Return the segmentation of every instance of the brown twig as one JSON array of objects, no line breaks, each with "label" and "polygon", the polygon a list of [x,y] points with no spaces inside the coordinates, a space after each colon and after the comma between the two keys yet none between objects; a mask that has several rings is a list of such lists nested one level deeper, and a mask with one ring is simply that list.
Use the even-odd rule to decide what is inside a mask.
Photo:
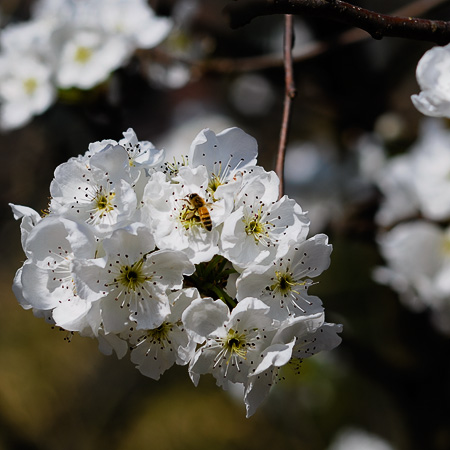
[{"label": "brown twig", "polygon": [[291,14],[324,18],[342,22],[364,30],[377,40],[385,36],[405,38],[433,42],[440,45],[450,43],[450,21],[421,19],[412,17],[391,16],[374,12],[340,0],[246,0],[227,5],[224,12],[230,16],[230,24],[232,28],[237,28],[245,25],[258,16],[278,14]]},{"label": "brown twig", "polygon": [[275,170],[280,180],[279,193],[279,199],[284,195],[284,167],[285,157],[291,112],[292,101],[296,94],[296,90],[293,75],[293,68],[292,51],[294,35],[293,26],[293,20],[292,16],[288,14],[285,18],[284,49],[285,86],[285,91],[283,112],[279,143],[276,166]]}]

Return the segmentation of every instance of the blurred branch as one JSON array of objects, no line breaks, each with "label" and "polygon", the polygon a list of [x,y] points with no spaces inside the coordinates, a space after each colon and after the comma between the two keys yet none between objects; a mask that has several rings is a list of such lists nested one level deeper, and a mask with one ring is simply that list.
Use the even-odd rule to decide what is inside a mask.
[{"label": "blurred branch", "polygon": [[[284,62],[284,56],[280,53],[267,54],[259,56],[239,58],[215,58],[204,60],[192,60],[188,58],[175,57],[164,51],[159,47],[147,51],[153,59],[164,64],[169,64],[173,62],[180,62],[185,64],[191,68],[194,77],[200,77],[206,73],[238,73],[261,70],[276,67],[281,67]],[[371,37],[364,30],[357,28],[352,28],[335,37],[330,42],[320,41],[314,41],[303,45],[298,49],[294,51],[292,56],[294,62],[298,62],[310,59],[338,46],[351,44],[365,40]],[[423,15],[432,9],[446,2],[448,0],[418,0],[414,2],[396,10],[391,15],[418,16]],[[145,53],[142,50],[141,57]]]},{"label": "blurred branch", "polygon": [[279,145],[275,170],[280,180],[279,191],[279,199],[284,195],[284,164],[291,113],[291,109],[292,101],[296,94],[296,90],[294,82],[292,52],[294,36],[293,23],[293,19],[291,15],[287,14],[285,18],[284,47],[285,88],[285,92],[284,103]]},{"label": "blurred branch", "polygon": [[405,38],[433,42],[440,45],[450,43],[450,21],[421,19],[412,17],[404,17],[382,14],[365,9],[340,0],[240,0],[226,6],[224,12],[229,15],[231,28],[237,28],[245,25],[258,16],[278,14],[290,14],[325,18],[345,23],[364,30],[375,39],[380,39],[384,36]]}]

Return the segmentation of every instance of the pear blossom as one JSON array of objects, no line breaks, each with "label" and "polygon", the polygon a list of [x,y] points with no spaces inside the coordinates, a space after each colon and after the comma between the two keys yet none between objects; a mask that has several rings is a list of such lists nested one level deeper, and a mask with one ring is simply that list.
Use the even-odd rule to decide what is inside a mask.
[{"label": "pear blossom", "polygon": [[99,2],[99,13],[102,19],[99,25],[106,33],[113,35],[119,35],[127,40],[131,51],[137,48],[151,48],[156,46],[168,35],[172,28],[173,24],[172,20],[167,17],[160,17],[156,16],[145,0],[112,0],[106,1],[104,0]]},{"label": "pear blossom", "polygon": [[212,194],[219,186],[232,181],[237,171],[242,171],[249,167],[254,167],[256,163],[258,148],[256,140],[239,128],[234,127],[224,130],[216,135],[211,129],[203,129],[196,137],[192,143],[190,148],[188,160],[190,166],[195,167],[201,165],[205,166],[208,172],[209,181],[208,186]]},{"label": "pear blossom", "polygon": [[446,129],[444,123],[436,119],[427,119],[421,126],[419,140],[410,148],[408,153],[391,158],[376,178],[376,182],[383,195],[383,199],[376,217],[378,224],[384,226],[390,226],[402,220],[415,217],[420,214],[429,219],[438,221],[450,218],[450,153],[448,149],[450,144],[450,131]]},{"label": "pear blossom", "polygon": [[132,128],[130,128],[125,132],[123,134],[124,138],[119,141],[119,144],[127,151],[129,160],[129,166],[147,169],[159,165],[164,158],[164,151],[156,149],[152,143],[148,141],[139,141],[136,134]]},{"label": "pear blossom", "polygon": [[306,238],[308,232],[309,220],[298,204],[293,200],[285,196],[276,202],[277,194],[274,189],[274,184],[265,180],[270,180],[271,174],[265,176],[255,177],[246,182],[244,175],[243,186],[235,200],[235,209],[224,222],[221,238],[221,253],[237,267],[244,268],[252,264],[262,264],[286,252],[294,242],[300,242]]},{"label": "pear blossom", "polygon": [[449,149],[450,143],[450,130],[446,129],[442,121],[429,119],[431,120],[425,122],[422,128],[420,138],[411,150],[413,154],[412,158],[414,166],[413,181],[417,195],[420,210],[424,216],[432,220],[441,220],[450,218],[450,153]]},{"label": "pear blossom", "polygon": [[31,208],[19,205],[15,205],[11,203],[9,205],[11,208],[15,219],[17,220],[22,219],[20,227],[21,233],[21,239],[22,247],[26,253],[26,241],[30,232],[36,225],[41,219],[41,217],[38,212],[37,212]]},{"label": "pear blossom", "polygon": [[[224,220],[227,212],[226,206],[223,200],[215,202],[207,191],[208,179],[205,167],[191,168],[186,166],[181,167],[176,178],[178,184],[173,184],[167,181],[164,173],[158,171],[152,175],[145,188],[143,198],[142,221],[147,222],[154,234],[158,248],[178,250],[184,252],[194,264],[210,260],[218,251],[219,232],[217,228]],[[212,230],[207,230],[197,216],[192,216],[190,208],[189,195],[196,194],[203,199],[212,222]]]},{"label": "pear blossom", "polygon": [[411,154],[406,154],[397,156],[391,159],[381,171],[376,175],[376,183],[383,195],[383,199],[379,209],[376,214],[376,220],[379,225],[385,226],[389,226],[399,221],[416,215],[419,207],[419,203],[417,197],[412,174],[414,169],[411,159]]},{"label": "pear blossom", "polygon": [[449,179],[450,167],[450,132],[442,121],[435,119],[428,119],[422,123],[420,137],[407,154],[397,156],[387,163],[385,173],[378,177],[378,184],[384,196],[376,217],[379,225],[391,228],[379,230],[378,241],[380,252],[387,264],[374,270],[374,279],[378,282],[389,286],[399,293],[400,299],[414,311],[429,310],[433,322],[440,331],[450,334],[450,299],[448,243],[449,237],[447,222],[450,217],[450,183]]},{"label": "pear blossom", "polygon": [[60,165],[55,171],[55,176],[50,186],[51,200],[49,209],[51,214],[59,214],[76,221],[83,221],[94,227],[97,233],[106,234],[121,226],[128,225],[136,211],[137,201],[136,194],[132,187],[133,179],[129,171],[123,169],[124,167],[129,168],[127,152],[120,146],[107,145],[104,149],[91,157],[88,164],[78,160],[74,159]]},{"label": "pear blossom", "polygon": [[36,18],[34,20],[23,22],[11,23],[2,29],[0,36],[0,43],[3,54],[9,56],[21,56],[36,59],[42,62],[52,62],[52,53],[53,48],[52,35],[55,29],[55,24],[45,20],[40,20]]},{"label": "pear blossom", "polygon": [[[186,328],[196,342],[202,344],[191,361],[189,371],[194,384],[197,385],[201,374],[210,373],[216,378],[217,385],[226,388],[229,382],[236,383],[245,383],[250,372],[261,351],[267,344],[267,333],[274,330],[268,311],[268,307],[255,298],[247,298],[242,301],[230,312],[227,307],[222,301],[208,298],[194,300],[184,313],[182,319]],[[205,312],[208,314],[208,319],[203,321]]]},{"label": "pear blossom", "polygon": [[19,127],[30,121],[32,117],[45,111],[54,102],[56,91],[51,78],[52,74],[51,70],[48,65],[33,57],[18,53],[8,53],[0,57],[0,127],[5,130],[8,130]]},{"label": "pear blossom", "polygon": [[342,326],[324,322],[324,312],[305,316],[301,316],[286,322],[281,326],[273,337],[271,344],[260,354],[260,362],[253,370],[246,384],[244,396],[244,400],[246,405],[247,417],[251,416],[268,395],[273,385],[277,383],[279,368],[289,363],[296,364],[302,359],[309,357],[323,350],[330,350],[339,345],[341,339],[337,333],[342,332]]},{"label": "pear blossom", "polygon": [[105,332],[119,333],[135,321],[137,329],[151,329],[159,327],[170,312],[168,290],[182,288],[183,274],[190,275],[195,269],[184,254],[169,250],[155,250],[154,239],[148,228],[138,223],[129,227],[116,230],[111,236],[102,241],[105,257],[75,262],[74,268],[76,289],[80,295],[93,301],[101,299],[101,313]]},{"label": "pear blossom", "polygon": [[192,288],[169,294],[169,299],[171,306],[171,312],[164,318],[164,322],[156,328],[145,330],[133,330],[130,334],[130,342],[134,343],[130,356],[131,360],[136,366],[141,373],[151,378],[158,380],[162,374],[174,364],[185,365],[190,361],[195,351],[196,343],[185,330],[182,320],[182,315],[186,308],[195,300],[200,299],[199,293],[196,289]]},{"label": "pear blossom", "polygon": [[128,342],[124,339],[122,339],[120,335],[112,333],[105,333],[103,329],[100,328],[96,337],[98,341],[98,345],[99,351],[105,355],[111,355],[114,353],[117,355],[118,359],[122,359],[126,355],[128,351]]},{"label": "pear blossom", "polygon": [[270,314],[275,320],[283,321],[292,316],[317,314],[323,310],[322,303],[318,297],[308,295],[307,290],[313,283],[310,278],[320,275],[329,265],[332,246],[328,244],[327,236],[320,234],[298,244],[292,246],[284,256],[275,260],[269,265],[253,265],[243,271],[236,283],[237,289],[237,300],[240,301],[245,298],[251,293],[255,295],[270,308]]},{"label": "pear blossom", "polygon": [[100,324],[100,316],[98,306],[78,296],[73,279],[73,266],[75,258],[86,258],[94,256],[97,246],[94,236],[87,226],[58,217],[49,217],[41,220],[33,229],[26,240],[25,246],[28,257],[16,279],[16,284],[20,289],[21,295],[27,304],[38,310],[51,310],[54,323],[66,330],[84,332],[88,330],[95,334]]},{"label": "pear blossom", "polygon": [[[84,154],[70,159],[57,168],[50,186],[51,200],[44,217],[28,207],[11,205],[16,219],[21,219],[21,238],[26,260],[14,278],[13,291],[22,307],[67,331],[69,339],[75,333],[96,339],[101,352],[123,358],[130,348],[130,359],[141,373],[156,380],[174,364],[187,366],[192,381],[197,385],[202,374],[211,373],[225,390],[237,385],[242,387],[248,416],[252,414],[268,394],[281,366],[298,364],[298,360],[338,345],[340,326],[326,323],[321,299],[307,293],[312,280],[326,269],[330,263],[331,246],[324,234],[308,237],[309,221],[307,215],[295,201],[285,196],[278,200],[279,179],[274,172],[267,172],[256,163],[257,149],[256,141],[240,129],[231,128],[217,134],[205,128],[195,139],[188,156],[172,163],[163,162],[164,153],[147,141],[139,141],[133,129],[129,128],[120,140],[107,139],[90,144]],[[436,283],[444,292],[448,284],[444,273]]]},{"label": "pear blossom", "polygon": [[120,67],[126,60],[129,55],[125,41],[119,37],[106,35],[94,30],[85,30],[81,29],[75,31],[62,48],[56,71],[56,79],[59,86],[63,88],[69,88],[74,87],[84,89],[89,89],[106,80],[110,73]]},{"label": "pear blossom", "polygon": [[448,281],[450,272],[450,254],[449,250],[450,230],[443,230],[436,224],[420,220],[411,222],[401,223],[389,231],[380,235],[378,239],[381,253],[387,263],[387,267],[378,268],[374,273],[375,279],[383,284],[387,284],[400,293],[402,299],[413,309],[420,310],[426,307],[438,308],[450,298],[450,285]]},{"label": "pear blossom", "polygon": [[428,116],[441,117],[450,117],[450,44],[442,47],[438,46],[434,47],[426,52],[420,60],[417,66],[416,75],[421,91],[418,95],[413,95],[411,98],[414,105],[420,112]]},{"label": "pear blossom", "polygon": [[137,48],[153,48],[166,38],[173,26],[172,20],[166,17],[157,17],[145,0],[85,0],[81,1],[61,0],[38,0],[32,5],[30,21],[10,24],[3,29],[0,38],[0,127],[4,130],[17,128],[29,122],[33,116],[44,112],[55,101],[58,88],[67,89],[73,88],[90,89],[108,80],[112,72],[127,63]]}]

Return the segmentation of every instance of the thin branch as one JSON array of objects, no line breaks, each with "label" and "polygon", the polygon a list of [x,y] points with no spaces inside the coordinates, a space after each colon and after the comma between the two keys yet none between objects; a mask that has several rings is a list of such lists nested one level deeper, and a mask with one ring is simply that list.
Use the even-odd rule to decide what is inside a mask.
[{"label": "thin branch", "polygon": [[432,20],[409,17],[392,16],[371,11],[340,0],[243,0],[227,5],[224,12],[230,16],[230,24],[232,28],[237,28],[245,25],[258,16],[278,14],[290,14],[325,18],[345,23],[364,30],[377,40],[383,37],[398,37],[433,42],[440,45],[444,45],[450,42],[450,21]]},{"label": "thin branch", "polygon": [[292,52],[294,35],[293,26],[293,20],[292,16],[288,14],[285,18],[284,49],[285,86],[285,92],[284,103],[279,145],[275,170],[280,180],[279,193],[279,199],[284,195],[284,167],[285,157],[291,112],[292,101],[296,94],[296,90],[293,75],[293,67]]}]

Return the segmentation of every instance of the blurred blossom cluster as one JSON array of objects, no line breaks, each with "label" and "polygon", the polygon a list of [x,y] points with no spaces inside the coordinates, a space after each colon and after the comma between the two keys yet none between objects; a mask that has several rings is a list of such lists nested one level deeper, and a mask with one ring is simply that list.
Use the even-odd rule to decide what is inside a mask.
[{"label": "blurred blossom cluster", "polygon": [[125,64],[136,49],[141,48],[147,49],[156,46],[167,36],[172,27],[172,19],[156,16],[145,0],[40,0],[35,4],[30,21],[9,24],[1,31],[0,40],[0,128],[4,130],[13,129],[24,125],[35,115],[40,114],[51,106],[58,94],[58,89],[90,89],[105,81],[113,71]]},{"label": "blurred blossom cluster", "polygon": [[50,187],[51,200],[44,216],[27,207],[12,205],[15,217],[21,219],[22,245],[27,258],[14,279],[14,293],[22,306],[64,330],[98,339],[100,350],[107,354],[116,353],[120,359],[130,350],[130,359],[144,375],[157,380],[172,364],[187,365],[191,379],[196,386],[202,374],[211,373],[222,388],[229,389],[235,384],[243,386],[247,415],[252,415],[278,379],[278,370],[288,363],[297,373],[302,359],[339,345],[341,326],[325,322],[324,308],[319,298],[308,293],[312,280],[328,268],[332,248],[326,235],[318,234],[308,238],[309,222],[307,215],[295,201],[285,196],[278,200],[279,182],[277,175],[257,165],[257,142],[240,128],[229,128],[218,134],[206,129],[200,132],[191,145],[188,155],[172,162],[165,160],[164,152],[146,141],[139,141],[131,128],[120,141],[106,140],[90,144],[87,152],[58,166]]},{"label": "blurred blossom cluster", "polygon": [[450,131],[446,128],[445,123],[437,119],[427,119],[423,124],[418,140],[407,153],[391,158],[375,178],[383,197],[376,219],[380,229],[378,240],[381,252],[387,263],[386,267],[377,268],[375,272],[376,281],[389,285],[399,293],[406,304],[416,310],[430,309],[435,325],[443,332],[450,333],[450,150]]}]

